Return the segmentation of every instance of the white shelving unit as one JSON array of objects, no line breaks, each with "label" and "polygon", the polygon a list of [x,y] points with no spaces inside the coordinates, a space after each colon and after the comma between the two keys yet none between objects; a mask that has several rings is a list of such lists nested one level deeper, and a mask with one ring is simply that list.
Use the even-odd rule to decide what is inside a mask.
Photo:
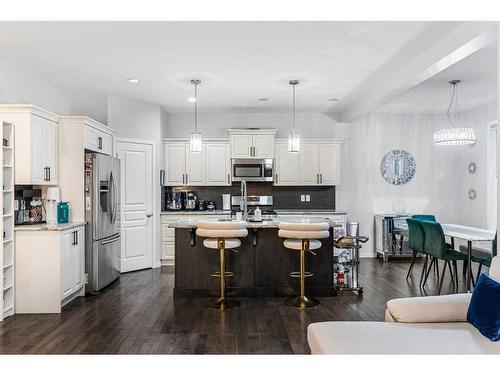
[{"label": "white shelving unit", "polygon": [[2,192],[3,198],[1,202],[2,218],[0,221],[1,232],[3,233],[2,245],[0,248],[0,289],[2,292],[2,298],[0,301],[0,321],[9,316],[13,315],[15,311],[14,297],[15,279],[15,267],[14,262],[15,258],[14,249],[14,133],[13,124],[2,121],[2,143],[3,150],[0,163],[3,167],[0,175],[2,183]]}]

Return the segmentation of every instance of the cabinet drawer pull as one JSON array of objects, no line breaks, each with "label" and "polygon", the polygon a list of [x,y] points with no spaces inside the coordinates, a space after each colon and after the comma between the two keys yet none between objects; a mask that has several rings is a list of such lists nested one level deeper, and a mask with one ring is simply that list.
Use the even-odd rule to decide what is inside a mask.
[{"label": "cabinet drawer pull", "polygon": [[99,136],[97,139],[98,141],[98,148],[101,149],[102,149],[102,137]]},{"label": "cabinet drawer pull", "polygon": [[47,167],[48,169],[48,181],[51,181],[51,167]]},{"label": "cabinet drawer pull", "polygon": [[322,185],[323,181],[323,177],[321,173],[320,175],[320,182]]},{"label": "cabinet drawer pull", "polygon": [[230,183],[230,174],[227,175],[227,181],[229,185]]},{"label": "cabinet drawer pull", "polygon": [[188,184],[188,174],[186,174],[186,184]]},{"label": "cabinet drawer pull", "polygon": [[44,167],[44,181],[48,181],[47,167]]}]

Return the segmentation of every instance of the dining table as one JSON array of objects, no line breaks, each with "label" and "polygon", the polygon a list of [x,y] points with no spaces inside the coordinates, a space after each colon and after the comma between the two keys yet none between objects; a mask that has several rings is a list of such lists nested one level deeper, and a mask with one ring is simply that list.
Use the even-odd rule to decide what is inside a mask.
[{"label": "dining table", "polygon": [[454,249],[454,240],[457,239],[462,240],[467,242],[467,263],[466,286],[467,292],[471,293],[471,277],[472,273],[471,264],[472,242],[493,241],[495,236],[495,231],[474,227],[455,224],[441,224],[445,236],[451,237],[452,245]]}]

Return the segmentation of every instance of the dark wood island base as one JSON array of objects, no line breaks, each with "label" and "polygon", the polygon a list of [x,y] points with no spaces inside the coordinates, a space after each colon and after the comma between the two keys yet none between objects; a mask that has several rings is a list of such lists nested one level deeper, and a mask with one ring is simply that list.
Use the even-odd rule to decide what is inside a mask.
[{"label": "dark wood island base", "polygon": [[[241,245],[236,251],[226,250],[226,270],[234,272],[234,276],[226,278],[226,292],[228,297],[275,296],[289,297],[297,295],[299,286],[299,279],[290,277],[288,273],[299,270],[299,252],[284,247],[282,238],[278,237],[278,228],[249,228],[247,237],[241,239]],[[175,228],[175,278],[174,297],[201,297],[218,296],[219,279],[210,277],[211,273],[218,270],[219,255],[217,250],[205,248],[201,237],[196,237],[194,228]],[[315,274],[306,279],[306,294],[311,297],[336,296],[336,291],[333,285],[333,228],[330,228],[330,234],[329,238],[322,240],[322,247],[316,251],[316,256],[310,253],[306,254],[306,270]]]}]

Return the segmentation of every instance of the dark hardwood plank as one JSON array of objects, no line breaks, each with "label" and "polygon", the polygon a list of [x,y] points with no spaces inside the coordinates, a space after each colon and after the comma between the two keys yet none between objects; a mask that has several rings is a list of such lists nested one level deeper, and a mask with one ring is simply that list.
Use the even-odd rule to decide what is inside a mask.
[{"label": "dark hardwood plank", "polygon": [[[393,260],[386,264],[377,259],[362,259],[360,280],[365,292],[359,296],[348,293],[342,293],[335,297],[322,297],[320,307],[306,311],[300,311],[284,306],[282,297],[250,297],[240,298],[241,308],[222,312],[205,309],[206,298],[173,298],[174,275],[171,269],[146,270],[125,274],[101,294],[77,299],[64,308],[62,314],[18,314],[0,323],[0,353],[5,354],[27,353],[32,354],[244,354],[281,354],[308,353],[306,334],[307,325],[314,322],[329,320],[383,320],[386,301],[392,298],[436,294],[438,286],[435,274],[430,274],[426,289],[420,289],[418,285],[422,262],[416,262],[412,278],[404,280],[410,262],[403,260]],[[443,293],[452,293],[451,280],[447,274],[443,287]],[[462,293],[465,289],[465,279],[459,274],[459,288]]]}]

